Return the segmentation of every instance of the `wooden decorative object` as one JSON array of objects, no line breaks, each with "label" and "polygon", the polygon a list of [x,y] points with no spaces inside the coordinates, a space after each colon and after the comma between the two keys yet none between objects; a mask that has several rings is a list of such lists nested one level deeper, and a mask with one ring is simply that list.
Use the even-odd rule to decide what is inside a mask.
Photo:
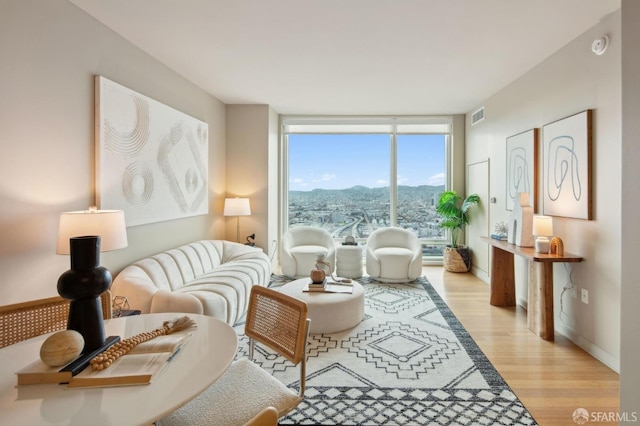
[{"label": "wooden decorative object", "polygon": [[144,332],[123,340],[115,344],[95,357],[90,361],[91,368],[95,371],[99,371],[109,367],[111,364],[121,356],[125,355],[132,349],[139,344],[147,341],[159,336],[171,334],[175,332],[187,329],[196,326],[196,322],[187,316],[183,316],[171,321],[165,321],[162,327],[149,332]]},{"label": "wooden decorative object", "polygon": [[553,237],[551,240],[549,250],[549,254],[553,255],[562,256],[564,255],[564,250],[563,241],[558,237]]},{"label": "wooden decorative object", "polygon": [[310,277],[313,283],[323,283],[326,276],[325,272],[323,270],[319,269],[314,269],[310,271]]},{"label": "wooden decorative object", "polygon": [[82,352],[84,345],[84,340],[81,334],[74,330],[64,330],[53,334],[46,339],[43,343],[40,350],[40,359],[46,364],[52,367],[56,367],[66,365],[78,357]]}]

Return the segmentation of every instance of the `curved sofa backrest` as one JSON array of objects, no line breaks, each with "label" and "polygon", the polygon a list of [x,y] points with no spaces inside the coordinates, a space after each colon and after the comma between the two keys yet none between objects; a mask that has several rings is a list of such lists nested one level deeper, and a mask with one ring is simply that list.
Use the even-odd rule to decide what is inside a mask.
[{"label": "curved sofa backrest", "polygon": [[216,241],[202,240],[163,252],[141,260],[126,268],[121,274],[125,272],[127,268],[137,267],[146,273],[151,283],[159,289],[173,291],[177,290],[189,282],[209,271],[221,264],[222,248],[222,241]]},{"label": "curved sofa backrest", "polygon": [[111,287],[114,296],[124,295],[130,299],[129,303],[145,312],[149,312],[152,297],[157,291],[162,290],[173,292],[201,276],[210,272],[224,263],[243,260],[260,258],[261,275],[270,276],[270,266],[269,261],[265,254],[258,250],[243,245],[222,240],[201,240],[142,259],[126,267],[116,276]]},{"label": "curved sofa backrest", "polygon": [[330,234],[325,229],[308,226],[303,226],[290,229],[286,235],[285,233],[285,238],[290,240],[290,246],[313,245],[318,245],[328,247],[333,246],[333,241]]},{"label": "curved sofa backrest", "polygon": [[368,244],[371,248],[390,247],[401,247],[413,249],[419,246],[419,240],[412,232],[402,228],[392,227],[380,228],[370,234]]},{"label": "curved sofa backrest", "polygon": [[263,257],[262,252],[244,245],[222,240],[201,240],[142,259],[123,269],[120,274],[134,268],[143,271],[134,274],[139,278],[145,275],[160,289],[174,290],[200,276],[209,272],[224,263],[237,260],[250,259],[257,257]]},{"label": "curved sofa backrest", "polygon": [[179,261],[178,265],[180,269],[183,282],[188,282],[210,271],[224,262],[223,257],[225,241],[219,240],[202,240],[197,242],[191,243],[168,251]]}]

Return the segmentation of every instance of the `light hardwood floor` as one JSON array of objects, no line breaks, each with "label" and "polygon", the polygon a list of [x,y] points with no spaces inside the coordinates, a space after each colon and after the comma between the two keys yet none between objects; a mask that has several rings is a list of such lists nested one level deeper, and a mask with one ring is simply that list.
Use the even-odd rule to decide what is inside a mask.
[{"label": "light hardwood floor", "polygon": [[535,419],[541,425],[575,425],[572,416],[575,409],[583,408],[590,412],[619,413],[619,375],[556,332],[554,343],[542,340],[527,329],[526,310],[520,307],[507,308],[490,306],[489,301],[489,285],[469,273],[452,273],[444,271],[442,267],[423,267],[424,274]]}]

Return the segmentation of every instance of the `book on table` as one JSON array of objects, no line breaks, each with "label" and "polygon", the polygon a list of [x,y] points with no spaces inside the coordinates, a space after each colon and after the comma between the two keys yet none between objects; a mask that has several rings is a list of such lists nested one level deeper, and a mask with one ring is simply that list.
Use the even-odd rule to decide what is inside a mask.
[{"label": "book on table", "polygon": [[313,288],[311,282],[306,285],[303,289],[303,292],[313,292],[336,293],[342,293],[351,294],[353,291],[353,287],[352,283],[344,283],[332,281],[328,281],[325,279],[324,285],[320,288]]},{"label": "book on table", "polygon": [[82,354],[65,366],[59,366],[53,367],[46,364],[40,359],[30,363],[20,370],[16,372],[18,385],[22,385],[62,383],[68,383],[75,374],[77,374],[89,365],[90,359],[97,355],[104,347],[108,347],[120,341],[120,337],[116,336],[109,336],[106,340],[106,345],[102,348],[86,353]]},{"label": "book on table", "polygon": [[327,283],[327,279],[326,278],[320,283],[316,283],[309,279],[307,284],[305,287],[305,291],[324,291],[325,287]]},{"label": "book on table", "polygon": [[109,367],[99,371],[94,371],[90,366],[70,379],[68,386],[70,388],[103,387],[138,385],[148,384],[164,370],[178,353],[192,333],[178,333],[160,336],[135,346],[131,351],[115,360]]},{"label": "book on table", "polygon": [[47,384],[51,384],[68,383],[72,377],[72,371],[61,370],[62,366],[50,367],[39,359],[27,365],[22,369],[16,372],[18,385]]}]

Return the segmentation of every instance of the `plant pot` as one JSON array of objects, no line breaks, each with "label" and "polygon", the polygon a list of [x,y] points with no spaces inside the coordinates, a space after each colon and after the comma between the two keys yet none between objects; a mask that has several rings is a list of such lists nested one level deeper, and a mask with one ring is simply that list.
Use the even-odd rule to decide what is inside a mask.
[{"label": "plant pot", "polygon": [[443,251],[443,265],[445,269],[450,272],[469,272],[471,265],[470,249],[465,246],[458,246],[457,248],[445,247]]}]

